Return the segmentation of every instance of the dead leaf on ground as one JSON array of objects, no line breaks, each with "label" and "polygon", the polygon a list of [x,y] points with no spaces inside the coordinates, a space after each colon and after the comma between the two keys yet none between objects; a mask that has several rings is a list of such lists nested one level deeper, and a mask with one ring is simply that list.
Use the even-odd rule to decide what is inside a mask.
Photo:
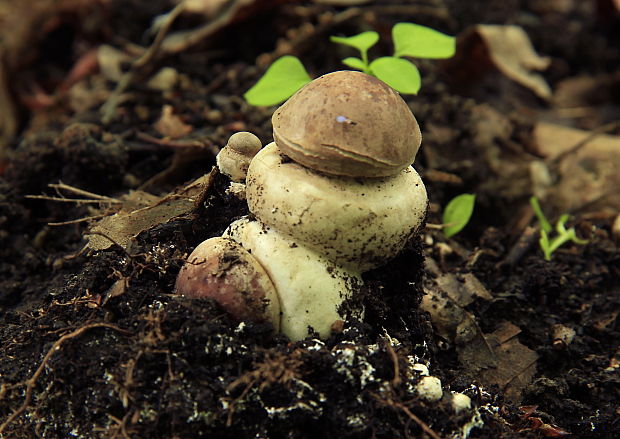
[{"label": "dead leaf on ground", "polygon": [[[198,200],[202,199],[203,194],[210,186],[215,173],[212,172],[196,180],[190,184],[163,197],[157,197],[138,191],[133,192],[133,195],[125,199],[122,209],[118,212],[102,219],[90,228],[86,237],[88,241],[87,248],[93,250],[105,250],[116,244],[127,250],[133,238],[142,232],[158,225],[163,224],[185,215],[190,215],[194,210]],[[145,200],[149,200],[149,205],[144,208],[143,204]]]},{"label": "dead leaf on ground", "polygon": [[[573,212],[577,210],[607,210],[612,214],[620,213],[620,142],[620,136],[601,134],[594,136],[592,132],[544,122],[539,122],[533,130],[534,152],[548,161],[557,161],[557,181],[548,188],[547,198],[558,212]],[[589,141],[573,152],[570,151],[589,137]]]},{"label": "dead leaf on ground", "polygon": [[464,307],[472,303],[476,297],[486,300],[493,300],[492,295],[473,273],[457,273],[443,272],[439,267],[436,261],[432,257],[427,257],[425,261],[425,268],[436,276],[434,282],[447,294],[449,298],[461,307]]},{"label": "dead leaf on ground", "polygon": [[128,286],[129,278],[124,276],[115,281],[112,285],[106,292],[104,295],[103,306],[111,299],[123,295],[126,291]]},{"label": "dead leaf on ground", "polygon": [[184,123],[178,115],[174,114],[174,108],[170,105],[163,105],[162,114],[153,127],[162,135],[169,138],[174,139],[182,137],[193,131],[193,126]]},{"label": "dead leaf on ground", "polygon": [[487,344],[473,314],[463,308],[474,301],[474,296],[478,296],[486,300],[493,297],[472,274],[460,275],[460,280],[455,274],[442,272],[432,258],[426,257],[426,269],[437,276],[433,279],[426,278],[424,288],[424,294],[420,308],[430,314],[433,325],[440,336],[455,343],[460,358],[463,363],[471,361],[467,358],[468,352],[474,352],[480,360],[482,367],[493,367],[496,363],[493,352]]},{"label": "dead leaf on ground", "polygon": [[486,386],[497,385],[505,391],[508,399],[518,402],[522,390],[531,380],[535,371],[536,353],[520,343],[516,337],[522,330],[508,322],[503,323],[496,331],[490,334],[484,334],[480,329],[473,314],[463,308],[472,303],[476,296],[486,300],[492,300],[492,295],[472,273],[463,274],[443,273],[432,258],[427,257],[426,269],[436,275],[435,279],[427,279],[424,286],[425,295],[420,306],[425,311],[430,314],[433,325],[440,336],[455,343],[460,362],[467,371]]},{"label": "dead leaf on ground", "polygon": [[457,39],[457,49],[455,57],[445,61],[444,66],[450,76],[456,83],[467,84],[480,80],[487,74],[493,70],[499,71],[506,77],[533,91],[539,98],[550,99],[552,95],[550,87],[541,75],[534,72],[546,69],[550,63],[550,58],[540,56],[536,53],[528,36],[521,27],[513,25],[477,25],[460,34]]},{"label": "dead leaf on ground", "polygon": [[[520,399],[522,390],[530,383],[535,373],[538,354],[519,342],[517,336],[521,331],[518,327],[508,322],[503,322],[497,330],[490,334],[485,334],[485,338],[494,353],[498,365],[487,369],[480,370],[477,376],[484,386],[498,385],[505,393],[507,399],[517,403]],[[481,360],[473,359],[474,363]]]},{"label": "dead leaf on ground", "polygon": [[616,97],[620,91],[620,70],[613,73],[594,75],[583,75],[567,78],[557,83],[552,101],[553,107],[548,116],[552,120],[565,121],[569,124],[573,124],[577,121],[581,129],[594,129],[612,120],[620,120],[620,103]]}]

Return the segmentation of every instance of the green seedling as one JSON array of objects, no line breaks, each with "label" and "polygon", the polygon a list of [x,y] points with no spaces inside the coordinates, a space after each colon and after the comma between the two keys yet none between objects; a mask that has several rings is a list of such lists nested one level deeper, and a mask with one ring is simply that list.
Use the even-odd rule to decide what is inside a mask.
[{"label": "green seedling", "polygon": [[540,233],[539,244],[544,254],[545,260],[550,261],[554,251],[564,244],[570,241],[580,245],[585,245],[588,241],[577,237],[574,227],[567,230],[565,225],[569,217],[568,214],[562,214],[556,223],[555,229],[557,236],[549,237],[554,230],[542,211],[537,197],[533,196],[530,199],[530,203],[539,222],[540,228]]},{"label": "green seedling", "polygon": [[[421,85],[420,73],[415,65],[402,57],[439,59],[452,57],[455,52],[455,38],[444,34],[427,27],[411,23],[397,23],[392,29],[392,37],[394,45],[394,55],[381,57],[369,62],[368,50],[379,41],[379,33],[372,31],[367,31],[351,37],[329,37],[332,42],[358,49],[360,57],[348,57],[342,60],[343,64],[351,68],[374,76],[386,83],[399,92],[405,94],[417,94]],[[246,101],[254,106],[267,106],[280,104],[311,80],[309,75],[300,60],[293,56],[288,55],[280,58],[271,65],[257,83],[244,94]]]},{"label": "green seedling", "polygon": [[473,213],[475,202],[475,194],[461,194],[449,201],[444,210],[443,215],[442,222],[446,225],[443,230],[444,235],[448,238],[460,232],[468,223]]}]

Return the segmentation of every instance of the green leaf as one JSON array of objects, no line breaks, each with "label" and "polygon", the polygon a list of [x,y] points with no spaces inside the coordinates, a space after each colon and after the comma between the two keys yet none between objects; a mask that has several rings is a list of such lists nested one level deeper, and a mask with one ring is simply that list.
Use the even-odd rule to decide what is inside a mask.
[{"label": "green leaf", "polygon": [[450,201],[446,206],[443,213],[443,224],[450,224],[443,229],[444,235],[449,238],[462,230],[470,220],[473,212],[475,201],[475,194],[461,194]]},{"label": "green leaf", "polygon": [[341,44],[349,46],[355,48],[361,52],[365,53],[371,47],[379,40],[379,36],[377,32],[371,31],[367,31],[357,35],[349,37],[343,37],[331,36],[330,41]]},{"label": "green leaf", "polygon": [[394,52],[396,57],[407,56],[421,58],[449,58],[454,55],[456,48],[455,38],[427,27],[411,23],[397,23],[392,29],[392,36],[395,48]]},{"label": "green leaf", "polygon": [[342,60],[342,63],[351,68],[362,71],[365,70],[366,66],[362,60],[358,58],[353,57],[349,57]]},{"label": "green leaf", "polygon": [[249,104],[256,106],[269,106],[279,104],[287,99],[303,86],[312,80],[303,65],[299,59],[293,56],[283,56],[275,61],[267,70],[257,83],[244,94],[244,97]]},{"label": "green leaf", "polygon": [[405,94],[417,94],[421,85],[420,73],[415,65],[408,61],[403,59],[392,57],[382,57],[373,61],[370,65],[370,69],[372,74],[398,91]]}]

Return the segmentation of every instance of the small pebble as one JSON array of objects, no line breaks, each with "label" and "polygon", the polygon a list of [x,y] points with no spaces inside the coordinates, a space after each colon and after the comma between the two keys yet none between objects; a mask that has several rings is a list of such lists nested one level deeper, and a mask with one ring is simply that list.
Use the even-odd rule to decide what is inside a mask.
[{"label": "small pebble", "polygon": [[428,376],[430,375],[428,367],[426,365],[419,363],[417,363],[412,366],[412,369],[420,373],[421,376]]},{"label": "small pebble", "polygon": [[440,379],[436,377],[430,376],[425,376],[418,382],[416,386],[416,390],[419,396],[423,399],[429,402],[434,402],[440,400],[443,394],[441,383]]},{"label": "small pebble", "polygon": [[471,409],[471,399],[467,395],[457,392],[453,392],[452,397],[452,406],[454,410],[457,414],[463,411]]}]

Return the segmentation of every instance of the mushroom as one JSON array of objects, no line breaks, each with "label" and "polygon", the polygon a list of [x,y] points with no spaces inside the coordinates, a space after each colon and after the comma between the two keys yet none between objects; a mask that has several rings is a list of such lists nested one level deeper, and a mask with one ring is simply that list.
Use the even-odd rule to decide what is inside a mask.
[{"label": "mushroom", "polygon": [[272,120],[274,140],[283,153],[298,163],[314,170],[331,174],[355,177],[378,177],[395,175],[412,164],[421,143],[421,135],[418,123],[407,105],[397,92],[375,77],[357,71],[338,71],[322,76],[306,85],[275,111]]},{"label": "mushroom", "polygon": [[196,247],[189,257],[187,262],[182,268],[177,278],[175,286],[175,293],[189,297],[198,298],[210,298],[216,300],[235,320],[267,321],[272,322],[276,330],[279,330],[280,312],[279,299],[275,288],[268,275],[260,264],[242,247],[233,240],[221,237],[214,237],[206,240]]},{"label": "mushroom", "polygon": [[225,147],[220,151],[216,157],[216,163],[219,170],[234,182],[243,182],[246,177],[247,170],[252,159],[255,155],[263,146],[257,136],[249,132],[237,132],[230,137]]},{"label": "mushroom", "polygon": [[243,244],[244,248],[265,268],[278,293],[281,313],[280,330],[293,340],[301,340],[309,334],[309,326],[323,337],[328,337],[333,322],[349,317],[361,315],[361,309],[350,309],[348,316],[340,308],[344,299],[349,297],[362,283],[361,277],[358,272],[338,266],[323,256],[255,220],[244,218],[232,223],[224,234]]},{"label": "mushroom", "polygon": [[380,178],[356,178],[336,176],[318,172],[285,158],[278,144],[271,143],[259,152],[251,163],[246,182],[246,193],[249,209],[260,221],[281,233],[293,238],[338,264],[363,272],[381,265],[398,254],[410,238],[417,233],[423,222],[427,206],[427,198],[424,185],[416,171],[410,166],[393,176]]},{"label": "mushroom", "polygon": [[362,273],[385,263],[399,253],[405,245],[422,227],[427,207],[427,194],[420,177],[411,166],[421,142],[421,136],[417,122],[407,105],[393,89],[377,79],[360,72],[342,71],[322,76],[301,89],[275,112],[272,118],[275,141],[257,153],[247,169],[246,186],[248,206],[254,218],[244,218],[232,223],[223,235],[239,243],[262,266],[272,281],[279,298],[281,331],[295,341],[308,336],[310,326],[323,337],[328,335],[334,322],[363,314],[362,305],[353,301],[344,307],[344,302],[353,297],[362,284]]}]

